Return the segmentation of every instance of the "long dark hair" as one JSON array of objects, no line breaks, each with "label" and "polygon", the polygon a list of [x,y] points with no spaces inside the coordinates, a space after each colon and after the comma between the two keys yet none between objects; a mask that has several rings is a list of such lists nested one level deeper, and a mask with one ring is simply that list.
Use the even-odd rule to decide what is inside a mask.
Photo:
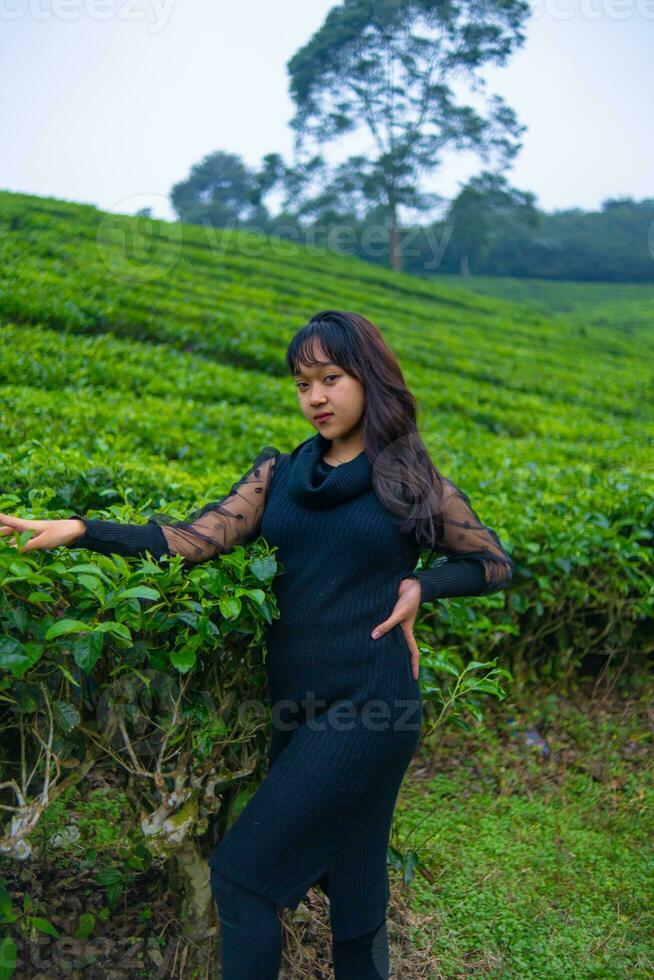
[{"label": "long dark hair", "polygon": [[377,327],[362,315],[350,312],[327,310],[316,314],[293,337],[286,351],[286,365],[292,376],[300,372],[300,365],[314,365],[313,344],[317,339],[329,359],[359,380],[365,391],[363,426],[364,451],[371,463],[373,487],[382,504],[391,512],[399,516],[398,528],[402,534],[414,533],[420,547],[436,548],[442,539],[441,503],[443,495],[443,480],[418,433],[416,419],[416,400],[407,387],[398,361]]}]

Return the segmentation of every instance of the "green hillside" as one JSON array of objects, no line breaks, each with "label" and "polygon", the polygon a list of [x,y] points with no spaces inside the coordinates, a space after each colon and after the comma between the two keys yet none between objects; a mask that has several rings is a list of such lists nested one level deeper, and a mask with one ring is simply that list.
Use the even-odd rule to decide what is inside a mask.
[{"label": "green hillside", "polygon": [[[516,565],[511,587],[495,594],[424,603],[416,624],[425,723],[419,760],[403,788],[389,852],[398,976],[467,975],[541,978],[544,962],[553,976],[634,976],[651,958],[646,905],[645,814],[652,787],[647,766],[654,587],[651,558],[654,523],[654,289],[489,280],[428,281],[277,239],[114,215],[62,201],[0,191],[0,513],[46,519],[79,513],[138,523],[156,511],[181,516],[225,492],[266,444],[287,452],[313,432],[302,416],[283,358],[292,334],[320,309],[359,311],[378,325],[394,349],[419,406],[422,433],[439,468],[467,492],[481,519],[496,529]],[[180,562],[90,554],[81,549],[23,553],[0,547],[0,659],[4,858],[0,869],[5,961],[37,951],[49,977],[91,966],[106,974],[128,950],[142,949],[133,976],[173,975],[172,963],[213,941],[210,892],[197,887],[210,842],[246,804],[266,761],[263,725],[240,712],[264,692],[262,627],[272,619],[271,584],[279,566],[261,541],[188,571]],[[324,960],[324,943],[302,907],[291,923],[297,937],[298,978]],[[591,725],[595,696],[577,697],[605,666],[601,680],[622,685],[628,702],[604,705]],[[547,737],[547,757],[531,741],[536,728]],[[71,959],[73,932],[88,956]],[[193,952],[178,975],[193,976]]]},{"label": "green hillside", "polygon": [[[483,466],[496,479],[506,468],[538,463],[542,478],[562,464],[639,468],[647,462],[646,437],[651,436],[654,335],[654,286],[649,291],[649,316],[625,325],[612,308],[606,323],[598,323],[597,306],[583,327],[557,316],[556,323],[530,307],[386,271],[356,260],[251,234],[107,215],[90,206],[4,192],[0,194],[1,233],[0,310],[4,343],[0,377],[3,387],[5,448],[44,434],[29,425],[32,412],[58,447],[77,447],[106,463],[108,450],[139,449],[139,464],[169,462],[178,474],[214,472],[215,465],[243,464],[263,439],[285,448],[309,434],[283,363],[284,349],[293,332],[320,308],[357,309],[378,324],[399,356],[408,382],[419,400],[424,430],[438,462],[446,469]],[[143,255],[127,258],[137,226],[149,232],[140,235]],[[210,233],[221,243],[213,248]]]},{"label": "green hillside", "polygon": [[476,293],[529,304],[548,314],[576,313],[584,317],[586,323],[590,322],[600,325],[612,324],[624,327],[634,323],[651,324],[654,320],[654,286],[650,284],[602,282],[580,282],[549,279],[538,279],[471,275],[464,280],[459,276],[446,274],[439,276],[439,283],[452,285]]},{"label": "green hillside", "polygon": [[[542,608],[575,571],[588,587],[588,566],[613,574],[625,531],[651,518],[654,355],[654,288],[594,290],[592,300],[572,302],[575,284],[546,284],[547,301],[536,307],[527,289],[518,302],[384,270],[358,260],[264,236],[105,214],[92,206],[5,192],[1,193],[0,338],[1,509],[8,513],[30,505],[41,516],[49,509],[61,517],[81,508],[102,511],[128,503],[134,520],[152,510],[193,507],[226,490],[266,443],[287,451],[311,433],[299,409],[292,379],[285,374],[284,351],[293,333],[315,312],[329,308],[355,310],[377,323],[398,355],[407,381],[419,401],[421,430],[439,468],[466,489],[482,518],[496,528],[516,559],[518,581],[540,583]],[[518,613],[526,600],[522,589],[511,589],[507,600]]]}]

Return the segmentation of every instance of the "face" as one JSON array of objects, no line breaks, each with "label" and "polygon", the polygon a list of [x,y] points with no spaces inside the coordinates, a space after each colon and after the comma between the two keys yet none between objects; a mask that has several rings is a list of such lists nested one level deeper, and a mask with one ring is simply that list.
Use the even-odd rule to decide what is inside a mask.
[{"label": "face", "polygon": [[[295,383],[302,413],[312,426],[330,440],[343,440],[355,435],[362,419],[365,402],[365,392],[361,383],[341,367],[331,362],[320,346],[316,344],[313,351],[317,359],[328,363],[307,365],[303,364],[299,365],[300,373],[295,376]],[[315,417],[321,413],[331,413],[324,421]]]}]

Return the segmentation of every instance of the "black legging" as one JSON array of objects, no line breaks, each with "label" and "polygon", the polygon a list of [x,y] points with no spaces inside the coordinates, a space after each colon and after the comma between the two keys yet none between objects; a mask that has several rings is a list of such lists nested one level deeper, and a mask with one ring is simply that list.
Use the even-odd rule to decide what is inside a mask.
[{"label": "black legging", "polygon": [[[242,886],[211,869],[211,885],[221,921],[221,964],[222,980],[277,980],[281,964],[282,950],[282,926],[277,905],[269,899]],[[385,919],[375,930],[352,939],[332,943],[335,980],[389,980],[389,954],[387,924]]]}]

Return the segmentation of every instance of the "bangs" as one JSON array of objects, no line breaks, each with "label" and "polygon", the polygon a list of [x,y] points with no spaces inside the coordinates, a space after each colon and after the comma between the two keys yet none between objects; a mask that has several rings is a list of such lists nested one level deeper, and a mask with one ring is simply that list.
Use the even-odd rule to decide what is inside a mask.
[{"label": "bangs", "polygon": [[[314,319],[296,334],[289,345],[286,354],[287,367],[292,375],[300,374],[302,365],[311,367],[324,359],[340,366],[350,374],[356,375],[355,358],[351,340],[339,325],[326,319]],[[317,357],[318,344],[322,349],[324,356]]]},{"label": "bangs", "polygon": [[324,340],[320,337],[320,345],[322,352],[320,357],[316,356],[318,345],[316,341],[318,338],[306,337],[290,353],[292,373],[295,374],[299,373],[302,365],[310,367],[325,360],[344,367],[342,363],[342,359],[337,351],[327,345]]}]

